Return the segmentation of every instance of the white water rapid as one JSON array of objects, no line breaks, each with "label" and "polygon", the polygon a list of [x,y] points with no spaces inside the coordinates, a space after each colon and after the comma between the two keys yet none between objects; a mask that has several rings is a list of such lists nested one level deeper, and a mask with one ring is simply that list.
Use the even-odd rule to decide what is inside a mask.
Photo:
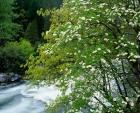
[{"label": "white water rapid", "polygon": [[33,88],[29,88],[27,84],[23,84],[10,88],[0,90],[0,113],[44,113],[45,103],[48,104],[49,104],[49,102],[55,99],[60,93],[57,88],[53,86],[47,87],[48,86],[44,87],[36,88],[38,87]]}]

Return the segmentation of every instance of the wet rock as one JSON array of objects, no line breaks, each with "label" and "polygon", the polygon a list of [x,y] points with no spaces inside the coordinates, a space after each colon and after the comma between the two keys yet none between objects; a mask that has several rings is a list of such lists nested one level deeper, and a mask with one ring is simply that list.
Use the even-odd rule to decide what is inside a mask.
[{"label": "wet rock", "polygon": [[17,74],[11,73],[8,74],[9,78],[9,81],[12,82],[17,81],[21,79],[21,76]]},{"label": "wet rock", "polygon": [[0,76],[0,82],[2,83],[7,82],[7,75],[5,73],[1,73]]},{"label": "wet rock", "polygon": [[0,73],[0,83],[9,83],[13,82],[18,81],[21,79],[21,76],[17,74],[11,73]]}]

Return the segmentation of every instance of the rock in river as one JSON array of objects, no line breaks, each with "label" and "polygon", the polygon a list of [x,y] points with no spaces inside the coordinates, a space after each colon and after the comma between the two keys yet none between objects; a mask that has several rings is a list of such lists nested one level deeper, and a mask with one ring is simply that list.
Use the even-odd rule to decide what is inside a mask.
[{"label": "rock in river", "polygon": [[21,79],[21,76],[17,74],[11,73],[0,73],[0,83],[9,83],[13,82],[18,81]]}]

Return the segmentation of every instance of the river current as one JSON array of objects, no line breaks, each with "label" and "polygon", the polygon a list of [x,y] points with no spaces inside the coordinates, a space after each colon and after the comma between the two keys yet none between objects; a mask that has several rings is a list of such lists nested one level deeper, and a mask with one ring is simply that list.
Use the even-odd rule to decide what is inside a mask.
[{"label": "river current", "polygon": [[54,86],[42,87],[38,88],[36,87],[32,88],[30,87],[26,84],[22,84],[17,86],[5,89],[0,90],[0,113],[45,113],[45,108],[46,104],[48,104],[57,97],[60,93]]}]

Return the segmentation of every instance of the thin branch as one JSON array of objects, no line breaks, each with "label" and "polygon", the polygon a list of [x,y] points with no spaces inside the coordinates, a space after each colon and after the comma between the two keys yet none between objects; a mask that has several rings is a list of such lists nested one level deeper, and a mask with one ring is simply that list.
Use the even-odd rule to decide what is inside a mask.
[{"label": "thin branch", "polygon": [[108,109],[106,105],[100,100],[95,96],[94,97],[104,108]]},{"label": "thin branch", "polygon": [[136,89],[131,83],[128,79],[125,71],[124,66],[123,60],[121,60],[122,65],[123,75],[125,75],[125,78],[130,87],[134,90],[134,92],[138,93]]}]

